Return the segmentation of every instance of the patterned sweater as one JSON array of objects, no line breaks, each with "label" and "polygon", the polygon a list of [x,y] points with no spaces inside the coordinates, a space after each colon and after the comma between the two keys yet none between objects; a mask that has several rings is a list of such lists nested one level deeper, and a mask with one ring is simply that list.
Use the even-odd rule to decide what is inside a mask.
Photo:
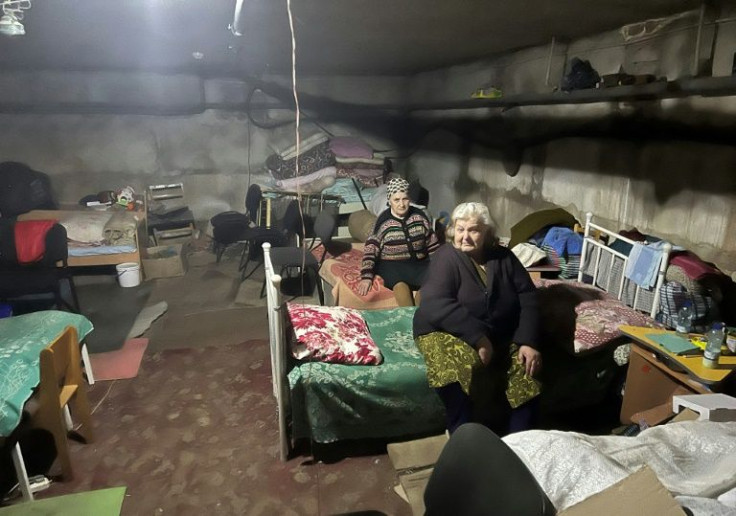
[{"label": "patterned sweater", "polygon": [[363,258],[361,268],[361,279],[373,279],[378,261],[396,261],[423,260],[439,248],[440,244],[436,235],[432,229],[430,221],[421,210],[412,206],[403,220],[392,215],[390,209],[385,210],[376,220],[373,233],[365,242]]}]

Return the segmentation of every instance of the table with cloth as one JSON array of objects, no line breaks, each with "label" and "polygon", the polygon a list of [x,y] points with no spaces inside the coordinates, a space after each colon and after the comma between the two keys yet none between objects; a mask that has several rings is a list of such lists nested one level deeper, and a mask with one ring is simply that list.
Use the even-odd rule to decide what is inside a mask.
[{"label": "table with cloth", "polygon": [[10,435],[20,422],[24,405],[40,382],[40,351],[52,343],[68,326],[75,326],[80,343],[93,329],[91,321],[82,315],[60,311],[49,310],[0,319],[0,438]]}]

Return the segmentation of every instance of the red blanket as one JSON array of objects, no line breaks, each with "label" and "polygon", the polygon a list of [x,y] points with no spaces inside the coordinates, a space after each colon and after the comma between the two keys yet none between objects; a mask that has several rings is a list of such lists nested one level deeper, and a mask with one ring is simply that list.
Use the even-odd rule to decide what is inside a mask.
[{"label": "red blanket", "polygon": [[33,263],[42,259],[45,253],[45,240],[47,232],[56,224],[56,220],[31,220],[16,222],[14,230],[16,252],[16,256],[19,264]]}]

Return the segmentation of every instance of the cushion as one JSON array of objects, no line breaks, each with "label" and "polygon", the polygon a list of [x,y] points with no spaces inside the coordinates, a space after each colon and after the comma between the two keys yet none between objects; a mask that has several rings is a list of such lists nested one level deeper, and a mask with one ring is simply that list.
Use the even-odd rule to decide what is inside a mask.
[{"label": "cushion", "polygon": [[661,328],[663,326],[646,315],[622,304],[614,300],[603,300],[585,301],[576,306],[575,310],[577,315],[574,342],[574,348],[576,353],[593,349],[604,345],[618,338],[622,335],[619,329],[619,325],[629,325]]},{"label": "cushion", "polygon": [[373,213],[368,210],[360,210],[350,214],[348,220],[348,229],[352,238],[359,242],[365,242],[372,233],[377,218]]},{"label": "cushion", "polygon": [[292,348],[293,355],[296,359],[356,365],[377,365],[383,362],[383,356],[371,336],[363,318],[358,310],[342,307],[329,307],[291,303],[287,303],[288,313],[295,336]]}]

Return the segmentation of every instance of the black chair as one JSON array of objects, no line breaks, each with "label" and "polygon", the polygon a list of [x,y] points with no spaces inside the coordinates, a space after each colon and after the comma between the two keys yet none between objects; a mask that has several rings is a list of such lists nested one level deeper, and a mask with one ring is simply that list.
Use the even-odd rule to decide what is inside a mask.
[{"label": "black chair", "polygon": [[466,423],[458,428],[449,439],[435,465],[425,490],[424,499],[427,516],[442,516],[451,514],[458,516],[491,516],[495,515],[532,516],[552,516],[556,514],[554,506],[520,458],[495,434],[485,426],[475,423]]},{"label": "black chair", "polygon": [[[310,232],[311,220],[302,213],[298,200],[293,200],[288,205],[283,219],[282,228],[283,234],[290,245],[271,248],[270,255],[274,270],[279,270],[282,277],[282,292],[295,297],[299,295],[305,295],[313,291],[313,285],[316,284],[319,296],[320,304],[324,304],[324,294],[318,272],[320,264],[311,251],[312,246],[306,247],[305,242],[305,235]],[[298,271],[297,276],[284,277],[284,272],[290,269]],[[265,278],[261,294],[262,297],[265,291]]]},{"label": "black chair", "polygon": [[[259,185],[253,183],[248,189],[245,200],[246,210],[244,214],[233,211],[224,212],[214,216],[211,220],[213,227],[213,249],[219,262],[226,248],[231,245],[243,244],[239,267],[242,281],[251,276],[262,264],[262,243],[269,242],[274,247],[280,247],[288,244],[283,232],[276,229],[260,226],[259,216],[262,199],[262,191]],[[248,268],[251,262],[256,264],[248,273]]]},{"label": "black chair", "polygon": [[317,247],[323,247],[318,266],[319,270],[328,254],[332,256],[338,256],[351,249],[351,245],[349,242],[333,240],[337,225],[337,220],[335,215],[325,210],[321,210],[315,219],[314,226],[315,237],[321,241]]},{"label": "black chair", "polygon": [[[66,308],[79,314],[79,304],[72,275],[67,263],[68,253],[66,229],[58,223],[53,225],[45,235],[45,252],[39,261],[27,264],[19,263],[16,255],[15,222],[5,219],[0,219],[0,300],[9,302],[14,301],[27,301],[30,296],[48,295],[53,297],[55,307],[59,309]],[[65,284],[71,296],[71,300],[66,300],[62,293]]]}]

